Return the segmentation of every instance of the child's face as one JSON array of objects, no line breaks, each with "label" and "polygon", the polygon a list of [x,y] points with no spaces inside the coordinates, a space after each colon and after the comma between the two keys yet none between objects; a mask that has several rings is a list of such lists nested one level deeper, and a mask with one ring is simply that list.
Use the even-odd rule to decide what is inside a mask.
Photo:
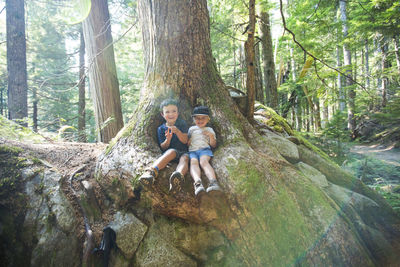
[{"label": "child's face", "polygon": [[179,114],[178,111],[178,107],[174,105],[163,106],[162,116],[166,121],[169,126],[173,126],[175,123],[177,119]]},{"label": "child's face", "polygon": [[201,127],[205,127],[209,121],[210,120],[209,116],[205,115],[195,115],[197,116],[193,116],[195,117],[193,118],[196,125],[196,126]]}]

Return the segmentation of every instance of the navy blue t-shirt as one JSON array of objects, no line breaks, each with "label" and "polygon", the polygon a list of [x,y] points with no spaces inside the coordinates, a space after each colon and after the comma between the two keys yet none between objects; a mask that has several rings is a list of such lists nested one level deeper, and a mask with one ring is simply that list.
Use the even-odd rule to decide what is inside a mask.
[{"label": "navy blue t-shirt", "polygon": [[[169,148],[173,148],[179,151],[183,152],[187,152],[188,148],[186,144],[181,143],[176,134],[173,134],[170,144],[170,145],[167,149]],[[161,149],[161,143],[162,143],[166,140],[165,133],[165,132],[168,128],[164,122],[162,125],[158,127],[157,132],[158,139],[158,143]],[[183,119],[179,118],[178,118],[174,125],[183,133],[187,133],[188,131],[188,127],[186,123]],[[163,152],[165,151],[164,149]]]}]

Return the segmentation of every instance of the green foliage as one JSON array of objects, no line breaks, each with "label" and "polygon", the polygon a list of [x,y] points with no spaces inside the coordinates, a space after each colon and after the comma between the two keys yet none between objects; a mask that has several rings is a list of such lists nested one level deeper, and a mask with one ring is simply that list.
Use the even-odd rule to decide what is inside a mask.
[{"label": "green foliage", "polygon": [[347,161],[344,168],[354,174],[354,176],[361,180],[366,184],[370,185],[379,184],[385,184],[389,181],[395,181],[400,182],[400,166],[396,166],[392,164],[389,164],[384,161],[377,159],[369,157],[353,156],[355,157],[348,157]]},{"label": "green foliage", "polygon": [[347,115],[342,112],[336,112],[331,120],[326,125],[322,132],[322,138],[318,138],[314,140],[315,144],[328,154],[337,164],[341,165],[347,157],[347,149],[343,142],[349,141],[349,133],[347,129],[347,122],[346,117]]},{"label": "green foliage", "polygon": [[376,186],[376,191],[383,196],[386,200],[392,207],[396,213],[400,216],[400,194],[398,191],[399,186],[397,186],[397,191],[396,188],[392,191],[394,192],[387,192],[383,190],[379,185],[377,188]]}]

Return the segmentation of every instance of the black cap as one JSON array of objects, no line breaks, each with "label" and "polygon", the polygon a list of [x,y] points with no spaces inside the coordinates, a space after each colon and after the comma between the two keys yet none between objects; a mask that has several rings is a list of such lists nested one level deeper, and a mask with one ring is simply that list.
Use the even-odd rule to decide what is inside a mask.
[{"label": "black cap", "polygon": [[210,115],[209,108],[205,106],[197,106],[199,107],[195,107],[193,111],[192,116],[201,115],[205,115],[209,116]]}]

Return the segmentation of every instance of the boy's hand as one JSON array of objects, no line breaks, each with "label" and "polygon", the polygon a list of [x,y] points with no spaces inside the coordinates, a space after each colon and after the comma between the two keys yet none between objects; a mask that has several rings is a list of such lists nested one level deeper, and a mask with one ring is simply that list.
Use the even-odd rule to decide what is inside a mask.
[{"label": "boy's hand", "polygon": [[209,138],[213,137],[214,135],[210,132],[206,130],[204,130],[202,131],[203,135],[207,136]]},{"label": "boy's hand", "polygon": [[165,132],[165,136],[167,140],[171,140],[173,135],[173,132],[172,127],[168,127],[168,128]]},{"label": "boy's hand", "polygon": [[215,146],[216,148],[216,140],[214,134],[209,131],[205,130],[203,130],[202,133],[204,135],[207,137],[208,137],[208,141],[210,146],[214,148]]},{"label": "boy's hand", "polygon": [[172,133],[175,134],[179,133],[181,131],[175,126],[172,126],[168,127],[169,131],[170,129]]}]

